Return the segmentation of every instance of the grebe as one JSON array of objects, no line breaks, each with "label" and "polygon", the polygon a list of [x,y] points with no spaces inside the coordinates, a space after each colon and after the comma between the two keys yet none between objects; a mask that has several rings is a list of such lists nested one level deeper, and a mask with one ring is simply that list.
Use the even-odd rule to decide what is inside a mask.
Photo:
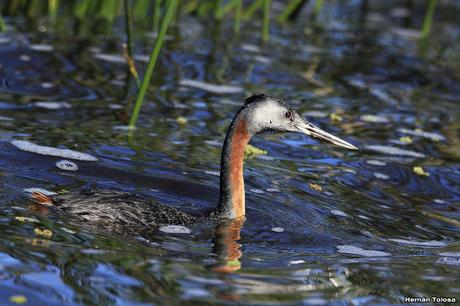
[{"label": "grebe", "polygon": [[[304,119],[300,114],[278,99],[262,94],[249,97],[235,115],[228,129],[221,154],[220,185],[220,196],[218,206],[206,218],[217,220],[226,220],[244,219],[245,213],[245,196],[243,172],[243,163],[245,148],[252,137],[263,132],[298,132],[345,148],[357,150],[355,146],[318,128]],[[184,225],[198,222],[204,218],[193,216],[179,210],[127,193],[110,190],[83,190],[60,195],[48,196],[39,192],[33,192],[32,197],[36,203],[52,206],[76,216],[88,225],[102,229],[123,234],[138,234],[166,225]]]}]

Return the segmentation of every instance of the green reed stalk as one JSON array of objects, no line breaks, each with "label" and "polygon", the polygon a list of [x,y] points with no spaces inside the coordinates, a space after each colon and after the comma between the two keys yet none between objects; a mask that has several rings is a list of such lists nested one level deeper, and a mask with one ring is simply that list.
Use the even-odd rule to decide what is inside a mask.
[{"label": "green reed stalk", "polygon": [[[136,0],[135,2],[133,14],[134,18],[137,19],[142,20],[146,18],[150,4],[150,0]],[[107,0],[102,0],[105,1]]]},{"label": "green reed stalk", "polygon": [[240,32],[242,15],[242,0],[235,0],[235,16],[234,23],[233,27],[234,33],[238,34]]},{"label": "green reed stalk", "polygon": [[430,0],[429,4],[428,5],[427,11],[425,15],[421,31],[421,38],[423,39],[429,36],[431,32],[432,22],[435,10],[437,0]]},{"label": "green reed stalk", "polygon": [[316,0],[313,12],[313,17],[316,18],[319,14],[320,13],[324,3],[324,0]]},{"label": "green reed stalk", "polygon": [[160,0],[154,0],[153,14],[152,19],[152,28],[153,32],[158,33],[160,22],[161,4],[162,1]]},{"label": "green reed stalk", "polygon": [[270,10],[271,0],[264,0],[264,10],[263,21],[262,34],[262,38],[263,42],[267,42],[269,37],[269,18]]},{"label": "green reed stalk", "polygon": [[231,0],[226,3],[226,4],[219,6],[219,7],[215,13],[215,18],[218,19],[222,19],[229,11],[233,9],[233,7],[237,5],[238,0]]},{"label": "green reed stalk", "polygon": [[82,0],[75,4],[74,11],[75,16],[79,19],[83,19],[87,14],[87,12],[88,12],[92,2],[91,1],[93,0]]},{"label": "green reed stalk", "polygon": [[243,15],[243,19],[245,20],[249,20],[256,11],[263,5],[265,0],[258,0],[254,2],[248,7],[248,8]]},{"label": "green reed stalk", "polygon": [[214,18],[216,19],[220,19],[224,16],[222,15],[224,14],[220,13],[222,6],[222,0],[215,0],[214,7]]},{"label": "green reed stalk", "polygon": [[59,4],[59,0],[48,0],[48,7],[49,15],[53,21],[54,20],[56,19]]},{"label": "green reed stalk", "polygon": [[283,23],[287,21],[290,17],[298,8],[304,1],[305,0],[292,0],[294,1],[290,1],[286,7],[282,12],[277,18],[277,21]]},{"label": "green reed stalk", "polygon": [[161,24],[159,32],[152,52],[149,61],[138,95],[136,101],[132,115],[129,124],[131,130],[135,127],[144,98],[154,69],[161,49],[168,29],[171,22],[173,16],[174,16],[180,0],[167,0],[167,7],[165,16]]},{"label": "green reed stalk", "polygon": [[5,24],[1,14],[1,11],[0,14],[0,32],[4,32],[5,30]]}]

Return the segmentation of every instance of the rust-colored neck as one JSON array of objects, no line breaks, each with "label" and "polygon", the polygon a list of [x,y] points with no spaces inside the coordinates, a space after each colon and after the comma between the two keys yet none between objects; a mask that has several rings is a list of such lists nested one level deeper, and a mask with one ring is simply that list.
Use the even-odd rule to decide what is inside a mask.
[{"label": "rust-colored neck", "polygon": [[216,211],[219,217],[231,219],[239,218],[245,216],[245,196],[243,170],[243,164],[245,148],[251,137],[247,128],[247,124],[244,117],[242,118],[237,114],[229,128],[224,144],[221,161],[220,184],[220,199],[218,207]]}]

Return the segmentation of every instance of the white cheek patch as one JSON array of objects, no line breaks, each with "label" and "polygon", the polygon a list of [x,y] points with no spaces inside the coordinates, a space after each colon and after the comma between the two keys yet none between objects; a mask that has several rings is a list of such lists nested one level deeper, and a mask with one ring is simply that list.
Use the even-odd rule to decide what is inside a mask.
[{"label": "white cheek patch", "polygon": [[250,129],[252,132],[259,131],[263,129],[268,127],[272,127],[276,126],[280,117],[283,112],[284,108],[277,102],[272,101],[268,101],[254,109],[252,114],[252,118],[250,118]]}]

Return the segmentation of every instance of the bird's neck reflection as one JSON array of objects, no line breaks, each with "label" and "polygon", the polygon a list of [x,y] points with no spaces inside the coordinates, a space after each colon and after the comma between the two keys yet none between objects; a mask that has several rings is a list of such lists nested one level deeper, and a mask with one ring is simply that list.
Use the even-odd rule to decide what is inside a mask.
[{"label": "bird's neck reflection", "polygon": [[214,231],[213,240],[214,246],[213,251],[218,257],[218,263],[212,266],[210,270],[217,272],[222,272],[227,273],[239,270],[241,266],[239,259],[242,255],[240,248],[242,246],[237,242],[240,238],[240,232],[245,220],[244,216],[243,218],[221,221],[216,227]]}]

